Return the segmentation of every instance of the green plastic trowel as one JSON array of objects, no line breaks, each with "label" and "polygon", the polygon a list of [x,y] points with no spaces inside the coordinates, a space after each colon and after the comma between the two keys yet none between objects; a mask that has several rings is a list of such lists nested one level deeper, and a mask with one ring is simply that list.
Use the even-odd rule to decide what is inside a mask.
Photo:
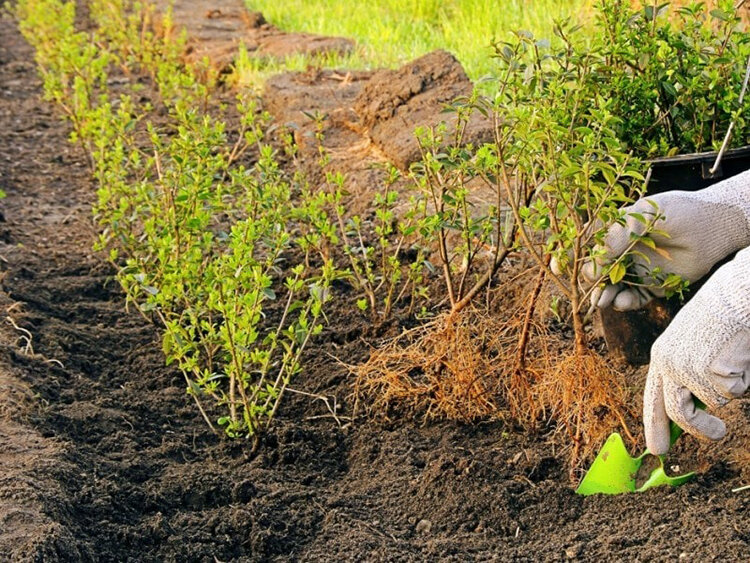
[{"label": "green plastic trowel", "polygon": [[[619,433],[613,433],[607,440],[597,456],[575,492],[585,496],[596,494],[619,494],[631,492],[642,492],[654,487],[662,485],[680,486],[695,476],[694,472],[672,477],[667,475],[664,466],[664,456],[654,456],[646,450],[642,455],[633,458],[629,454]],[[658,464],[639,487],[637,485],[638,475],[642,465],[647,458],[658,460]],[[670,445],[673,445],[682,433],[682,429],[675,424],[671,423]]]}]

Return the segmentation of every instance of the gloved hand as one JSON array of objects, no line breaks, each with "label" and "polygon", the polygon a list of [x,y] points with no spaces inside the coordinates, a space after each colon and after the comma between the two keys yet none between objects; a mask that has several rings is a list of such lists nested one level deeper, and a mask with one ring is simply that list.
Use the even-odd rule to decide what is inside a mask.
[{"label": "gloved hand", "polygon": [[647,447],[654,454],[665,454],[670,446],[669,418],[684,430],[698,437],[720,440],[727,432],[723,421],[696,407],[693,397],[697,397],[710,408],[715,408],[745,393],[750,385],[750,247],[738,253],[734,260],[720,268],[680,311],[653,346],[644,397],[644,422]]},{"label": "gloved hand", "polygon": [[[656,250],[638,242],[634,250],[648,257],[649,261],[634,253],[631,271],[644,278],[648,288],[633,286],[625,283],[607,284],[603,289],[592,294],[592,303],[602,309],[612,304],[616,310],[631,310],[641,308],[655,296],[662,297],[664,293],[658,282],[648,277],[645,273],[659,267],[664,274],[673,273],[692,283],[706,275],[714,265],[732,253],[750,245],[750,170],[696,192],[671,191],[641,199],[624,210],[642,214],[647,220],[657,212],[664,217],[655,223],[654,228],[666,232],[669,237],[652,234]],[[592,283],[600,278],[605,266],[612,263],[625,252],[631,241],[631,234],[642,235],[647,227],[632,216],[626,216],[625,226],[617,224],[611,227],[605,239],[603,256],[584,264],[582,271],[583,276]]]}]

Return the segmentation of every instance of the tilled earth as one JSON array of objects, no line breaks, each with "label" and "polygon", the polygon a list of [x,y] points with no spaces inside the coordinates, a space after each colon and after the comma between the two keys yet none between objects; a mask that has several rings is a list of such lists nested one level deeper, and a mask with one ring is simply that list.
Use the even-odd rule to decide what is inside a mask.
[{"label": "tilled earth", "polygon": [[[409,421],[336,423],[321,402],[293,395],[259,454],[250,455],[244,444],[218,440],[206,428],[186,393],[180,374],[165,366],[156,329],[136,314],[126,312],[123,297],[106,264],[90,250],[95,232],[89,215],[94,192],[82,156],[67,142],[67,128],[42,99],[31,50],[9,20],[1,19],[0,32],[0,186],[9,196],[0,202],[0,336],[0,561],[422,561],[427,560],[750,561],[750,491],[731,492],[743,484],[739,468],[721,454],[747,449],[747,431],[733,433],[721,446],[700,446],[707,460],[695,481],[678,489],[663,488],[639,495],[581,498],[569,489],[564,464],[546,439],[495,423],[471,425],[440,423],[421,426]],[[347,373],[333,357],[355,362],[369,353],[360,336],[377,336],[367,324],[345,314],[333,316],[298,383],[300,389],[345,401],[351,387]],[[750,403],[736,403],[730,414],[734,428],[750,428]],[[685,439],[685,448],[697,448],[696,443]]]}]

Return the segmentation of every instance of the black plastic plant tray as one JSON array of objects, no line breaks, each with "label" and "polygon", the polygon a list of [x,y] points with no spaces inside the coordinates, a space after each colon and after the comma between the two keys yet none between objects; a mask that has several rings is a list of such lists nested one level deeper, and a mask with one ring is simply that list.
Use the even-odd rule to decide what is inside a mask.
[{"label": "black plastic plant tray", "polygon": [[649,161],[651,166],[650,176],[647,193],[654,194],[672,190],[696,191],[707,187],[719,181],[730,177],[750,169],[750,145],[725,151],[715,175],[710,173],[717,156],[716,152],[697,153],[660,158]]}]

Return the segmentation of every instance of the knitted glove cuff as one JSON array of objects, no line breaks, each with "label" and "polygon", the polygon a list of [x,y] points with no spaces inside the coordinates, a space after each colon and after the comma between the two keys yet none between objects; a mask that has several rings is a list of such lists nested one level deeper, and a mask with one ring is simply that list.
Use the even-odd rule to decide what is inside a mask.
[{"label": "knitted glove cuff", "polygon": [[742,211],[750,224],[750,170],[744,172],[731,177],[702,190],[694,192],[683,192],[688,198],[709,203],[713,203],[730,206],[738,209]]}]

